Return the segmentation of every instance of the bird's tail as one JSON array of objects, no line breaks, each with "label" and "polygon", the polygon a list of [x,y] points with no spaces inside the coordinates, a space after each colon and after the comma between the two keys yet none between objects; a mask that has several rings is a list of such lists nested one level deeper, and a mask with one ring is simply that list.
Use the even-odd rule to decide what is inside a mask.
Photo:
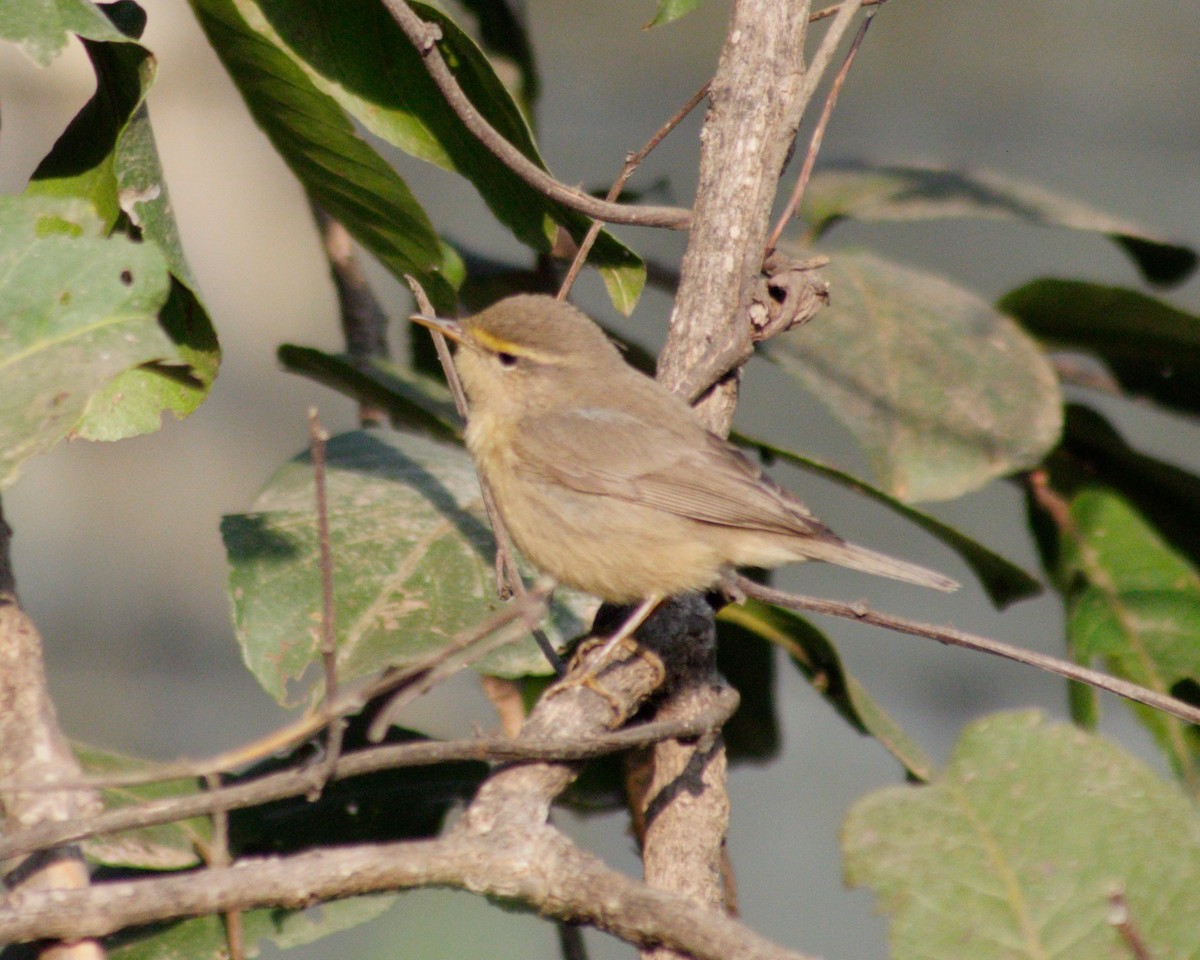
[{"label": "bird's tail", "polygon": [[947,592],[957,590],[959,586],[957,582],[945,576],[917,565],[853,544],[834,539],[826,540],[809,539],[804,543],[804,557]]}]

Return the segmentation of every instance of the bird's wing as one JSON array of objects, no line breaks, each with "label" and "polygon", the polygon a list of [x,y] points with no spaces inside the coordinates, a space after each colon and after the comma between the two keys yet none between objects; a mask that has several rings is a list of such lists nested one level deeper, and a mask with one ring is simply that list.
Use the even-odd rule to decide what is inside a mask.
[{"label": "bird's wing", "polygon": [[516,443],[519,460],[527,466],[534,462],[541,473],[575,490],[639,503],[699,521],[727,526],[749,527],[786,534],[804,533],[819,537],[834,535],[808,512],[803,504],[764,475],[759,467],[728,443],[692,420],[689,413],[652,422],[612,407],[587,407],[532,417],[521,426]]}]

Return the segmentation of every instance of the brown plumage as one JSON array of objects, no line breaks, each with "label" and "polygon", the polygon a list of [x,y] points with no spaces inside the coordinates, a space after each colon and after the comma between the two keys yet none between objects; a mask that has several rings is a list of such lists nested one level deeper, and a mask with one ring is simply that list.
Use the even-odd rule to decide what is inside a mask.
[{"label": "brown plumage", "polygon": [[513,296],[460,323],[414,318],[459,342],[456,363],[471,404],[466,443],[493,491],[500,512],[517,546],[535,566],[562,582],[611,602],[626,603],[711,587],[733,566],[772,567],[801,560],[819,560],[940,590],[954,590],[958,584],[940,574],[843,541],[731,444],[707,430],[684,402],[628,364],[598,326],[574,306],[543,296]]}]

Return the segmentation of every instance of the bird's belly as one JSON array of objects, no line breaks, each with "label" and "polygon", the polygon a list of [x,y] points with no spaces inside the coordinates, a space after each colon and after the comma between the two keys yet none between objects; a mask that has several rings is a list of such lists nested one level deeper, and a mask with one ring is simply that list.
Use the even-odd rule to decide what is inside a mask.
[{"label": "bird's belly", "polygon": [[580,492],[500,470],[488,475],[504,520],[516,545],[532,564],[563,583],[610,602],[631,603],[653,594],[672,595],[710,586],[719,578],[723,559],[717,550],[697,536],[699,524],[681,517],[614,498]]}]

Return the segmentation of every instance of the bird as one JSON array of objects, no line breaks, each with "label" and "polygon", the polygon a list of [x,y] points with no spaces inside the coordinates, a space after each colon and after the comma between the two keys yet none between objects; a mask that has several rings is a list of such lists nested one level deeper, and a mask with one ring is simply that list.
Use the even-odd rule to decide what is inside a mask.
[{"label": "bird", "polygon": [[938,590],[953,591],[959,584],[939,573],[843,540],[730,442],[706,428],[684,400],[628,363],[600,326],[575,306],[546,295],[517,294],[459,321],[416,314],[410,318],[456,343],[454,362],[470,404],[464,440],[514,543],[534,567],[558,581],[610,603],[639,606],[600,656],[633,632],[665,597],[716,587],[738,567],[776,567],[787,563],[817,560]]}]

